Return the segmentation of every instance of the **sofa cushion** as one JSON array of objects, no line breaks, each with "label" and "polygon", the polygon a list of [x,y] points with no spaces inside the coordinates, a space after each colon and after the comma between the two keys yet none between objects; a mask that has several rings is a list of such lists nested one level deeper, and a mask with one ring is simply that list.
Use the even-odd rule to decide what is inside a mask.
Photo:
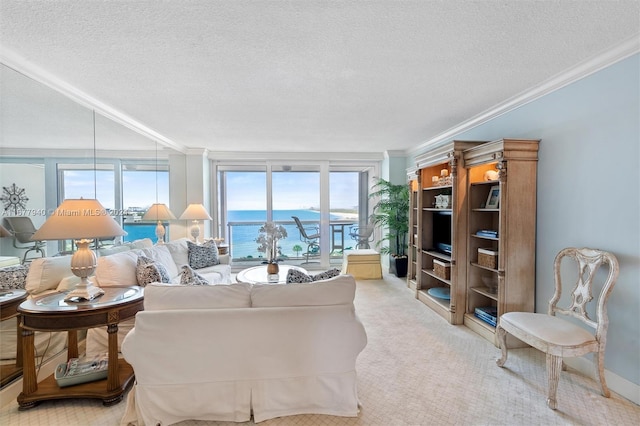
[{"label": "sofa cushion", "polygon": [[29,264],[25,265],[18,265],[5,267],[0,269],[0,289],[8,290],[17,289],[25,289],[26,284],[26,280],[29,270]]},{"label": "sofa cushion", "polygon": [[138,285],[143,286],[143,287],[151,283],[156,282],[169,283],[171,279],[165,267],[160,263],[143,255],[140,255],[137,260],[136,269],[136,276]]},{"label": "sofa cushion", "polygon": [[251,287],[249,284],[241,283],[225,285],[187,286],[152,283],[145,288],[144,303],[144,307],[145,311],[156,310],[201,309],[242,308],[247,308],[251,306]]},{"label": "sofa cushion", "polygon": [[100,287],[107,287],[120,286],[137,285],[136,268],[138,255],[142,250],[131,250],[125,252],[113,254],[108,256],[98,258],[97,267],[95,273]]},{"label": "sofa cushion", "polygon": [[189,264],[188,251],[188,247],[187,242],[190,241],[186,238],[182,238],[168,242],[164,245],[169,251],[177,267],[177,268],[181,268],[182,265]]},{"label": "sofa cushion", "polygon": [[314,281],[325,280],[340,275],[340,270],[336,268],[330,269],[324,272],[319,273],[315,275],[310,275],[303,272],[299,270],[292,268],[287,271],[286,283],[309,283]]},{"label": "sofa cushion", "polygon": [[182,267],[180,283],[182,285],[207,285],[209,284],[206,278],[196,272],[188,265],[183,265]]},{"label": "sofa cushion", "polygon": [[349,275],[339,275],[339,276],[325,280],[315,282],[313,285],[301,284],[252,285],[251,293],[251,299],[252,307],[283,307],[306,306],[319,306],[349,304],[354,302],[356,284],[355,279]]},{"label": "sofa cushion", "polygon": [[189,260],[188,264],[194,269],[198,269],[218,264],[218,250],[215,242],[210,240],[200,245],[187,241],[188,249],[188,256]]},{"label": "sofa cushion", "polygon": [[176,265],[170,252],[168,248],[163,245],[158,245],[151,248],[146,248],[142,250],[143,254],[147,257],[163,265],[166,269],[170,278],[172,279],[176,277],[180,274],[180,270]]},{"label": "sofa cushion", "polygon": [[39,258],[32,260],[26,280],[25,289],[32,295],[36,295],[48,290],[55,290],[61,280],[65,277],[73,275],[70,264],[71,262],[71,255],[66,256],[50,257]]}]

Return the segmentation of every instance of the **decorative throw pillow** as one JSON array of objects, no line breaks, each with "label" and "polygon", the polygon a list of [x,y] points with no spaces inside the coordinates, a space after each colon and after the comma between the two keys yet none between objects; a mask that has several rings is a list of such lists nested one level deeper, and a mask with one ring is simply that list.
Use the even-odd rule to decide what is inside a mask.
[{"label": "decorative throw pillow", "polygon": [[340,275],[341,271],[337,268],[333,268],[324,272],[319,273],[315,275],[309,275],[305,273],[295,269],[288,269],[286,281],[288,283],[309,283],[315,281],[323,280],[328,279]]},{"label": "decorative throw pillow", "polygon": [[214,241],[210,240],[200,245],[194,243],[190,241],[187,242],[188,248],[188,253],[189,265],[194,269],[200,269],[206,267],[215,265],[219,263],[218,256],[218,250]]},{"label": "decorative throw pillow", "polygon": [[312,282],[312,278],[308,275],[303,272],[300,271],[295,269],[289,269],[287,273],[286,282],[287,283],[307,283]]},{"label": "decorative throw pillow", "polygon": [[19,289],[25,289],[26,279],[29,269],[29,264],[25,265],[21,265],[11,266],[0,269],[0,289],[8,290]]},{"label": "decorative throw pillow", "polygon": [[312,280],[315,281],[323,280],[335,277],[341,274],[340,270],[336,268],[334,268],[328,270],[324,272],[322,272],[312,276]]},{"label": "decorative throw pillow", "polygon": [[209,284],[206,278],[196,272],[188,265],[183,265],[182,267],[180,285],[207,285]]},{"label": "decorative throw pillow", "polygon": [[138,256],[136,268],[136,276],[138,284],[143,287],[150,283],[155,282],[170,283],[170,277],[165,267],[161,264],[145,256]]}]

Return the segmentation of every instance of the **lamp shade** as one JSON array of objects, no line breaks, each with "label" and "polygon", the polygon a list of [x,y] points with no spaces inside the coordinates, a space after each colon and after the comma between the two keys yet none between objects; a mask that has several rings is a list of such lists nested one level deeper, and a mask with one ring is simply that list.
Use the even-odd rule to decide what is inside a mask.
[{"label": "lamp shade", "polygon": [[30,240],[37,241],[71,239],[86,239],[112,237],[126,235],[126,233],[97,199],[66,199],[33,235]]},{"label": "lamp shade", "polygon": [[161,203],[155,203],[149,208],[141,219],[146,221],[149,220],[159,221],[168,220],[172,220],[176,219],[174,215],[165,204]]},{"label": "lamp shade", "polygon": [[212,220],[212,219],[202,204],[189,204],[188,206],[179,218],[179,220]]}]

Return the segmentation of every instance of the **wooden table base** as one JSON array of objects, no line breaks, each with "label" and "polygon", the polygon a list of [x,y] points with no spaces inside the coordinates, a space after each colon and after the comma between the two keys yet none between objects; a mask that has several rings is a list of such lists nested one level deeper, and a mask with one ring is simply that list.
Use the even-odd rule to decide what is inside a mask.
[{"label": "wooden table base", "polygon": [[102,399],[104,406],[109,406],[114,405],[122,401],[124,394],[133,383],[134,377],[133,369],[124,359],[118,359],[118,375],[121,386],[115,390],[107,391],[107,379],[60,388],[57,384],[54,375],[51,375],[39,383],[36,391],[28,395],[21,393],[17,399],[19,406],[19,410],[26,410],[35,407],[40,402],[46,400],[77,398],[87,398]]}]

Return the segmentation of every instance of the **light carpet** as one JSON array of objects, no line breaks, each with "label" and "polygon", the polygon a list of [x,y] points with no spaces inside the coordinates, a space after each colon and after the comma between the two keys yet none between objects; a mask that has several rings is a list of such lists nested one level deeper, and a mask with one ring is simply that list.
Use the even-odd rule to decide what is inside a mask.
[{"label": "light carpet", "polygon": [[[385,274],[383,280],[359,281],[357,285],[356,308],[368,334],[368,345],[358,358],[357,366],[361,411],[357,419],[322,415],[301,415],[275,419],[259,423],[263,425],[329,426],[342,425],[402,426],[408,425],[640,425],[640,407],[613,393],[610,399],[600,396],[598,383],[571,370],[562,373],[558,391],[558,409],[554,411],[546,407],[546,375],[544,355],[533,349],[510,350],[505,369],[494,364],[500,350],[463,326],[452,326],[416,299],[403,280]],[[104,407],[98,399],[46,401],[31,410],[19,411],[15,401],[2,408],[0,415],[0,425],[118,425],[125,408],[125,401],[113,407]],[[184,421],[179,426],[238,425],[228,422]]]}]

